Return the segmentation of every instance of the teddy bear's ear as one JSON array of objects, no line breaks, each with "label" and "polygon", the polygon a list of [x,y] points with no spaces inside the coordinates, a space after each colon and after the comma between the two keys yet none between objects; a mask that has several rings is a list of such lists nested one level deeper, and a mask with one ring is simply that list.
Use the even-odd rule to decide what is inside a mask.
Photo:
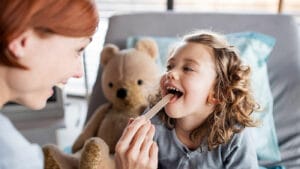
[{"label": "teddy bear's ear", "polygon": [[105,45],[100,55],[100,59],[101,59],[100,61],[101,65],[106,65],[111,58],[119,52],[119,48],[116,45],[112,44],[108,44],[106,45]]},{"label": "teddy bear's ear", "polygon": [[156,43],[153,39],[149,38],[146,38],[139,40],[136,45],[135,48],[140,51],[142,51],[147,53],[152,57],[150,58],[156,59],[154,58],[158,57],[158,48]]}]

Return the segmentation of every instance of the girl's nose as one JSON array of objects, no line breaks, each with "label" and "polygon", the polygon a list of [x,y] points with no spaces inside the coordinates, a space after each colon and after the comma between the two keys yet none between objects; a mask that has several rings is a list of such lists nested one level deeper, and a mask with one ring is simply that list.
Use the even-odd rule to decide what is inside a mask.
[{"label": "girl's nose", "polygon": [[169,71],[167,74],[167,79],[171,79],[176,80],[178,79],[178,74],[174,71]]}]

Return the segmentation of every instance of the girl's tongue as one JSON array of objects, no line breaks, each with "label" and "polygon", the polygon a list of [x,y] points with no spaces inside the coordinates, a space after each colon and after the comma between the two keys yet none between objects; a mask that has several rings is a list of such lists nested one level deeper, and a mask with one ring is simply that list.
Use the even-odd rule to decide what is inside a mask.
[{"label": "girl's tongue", "polygon": [[170,99],[169,103],[174,103],[178,98],[178,96],[176,95],[172,95],[174,96]]},{"label": "girl's tongue", "polygon": [[176,91],[177,92],[173,91],[171,91],[167,93],[172,93],[173,95],[169,102],[169,103],[173,103],[177,101],[183,94],[184,93],[180,92]]}]

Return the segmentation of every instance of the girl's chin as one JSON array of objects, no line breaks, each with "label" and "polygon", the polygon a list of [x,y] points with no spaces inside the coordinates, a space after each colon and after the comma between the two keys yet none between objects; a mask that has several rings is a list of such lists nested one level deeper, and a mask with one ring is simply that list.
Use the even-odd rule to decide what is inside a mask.
[{"label": "girl's chin", "polygon": [[178,112],[171,107],[169,106],[171,105],[166,105],[165,110],[166,114],[170,117],[172,118],[176,118],[176,114],[175,116],[174,112]]}]

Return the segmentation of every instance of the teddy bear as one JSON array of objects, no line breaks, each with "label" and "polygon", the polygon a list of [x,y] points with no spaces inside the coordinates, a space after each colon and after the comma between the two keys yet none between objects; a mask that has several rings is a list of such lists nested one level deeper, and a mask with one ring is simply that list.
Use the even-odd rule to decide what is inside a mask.
[{"label": "teddy bear", "polygon": [[155,61],[158,56],[158,48],[154,40],[147,38],[138,40],[134,48],[120,50],[115,44],[107,44],[103,49],[101,53],[100,66],[102,66],[102,77],[101,79],[102,91],[108,102],[99,106],[93,114],[80,134],[72,146],[72,154],[67,154],[62,152],[54,145],[47,145],[43,147],[45,159],[45,169],[67,169],[71,168],[90,169],[109,169],[116,168],[113,157],[115,146],[130,118],[134,118],[140,115],[150,104],[151,98],[155,98],[158,94],[160,72],[158,66]]}]

